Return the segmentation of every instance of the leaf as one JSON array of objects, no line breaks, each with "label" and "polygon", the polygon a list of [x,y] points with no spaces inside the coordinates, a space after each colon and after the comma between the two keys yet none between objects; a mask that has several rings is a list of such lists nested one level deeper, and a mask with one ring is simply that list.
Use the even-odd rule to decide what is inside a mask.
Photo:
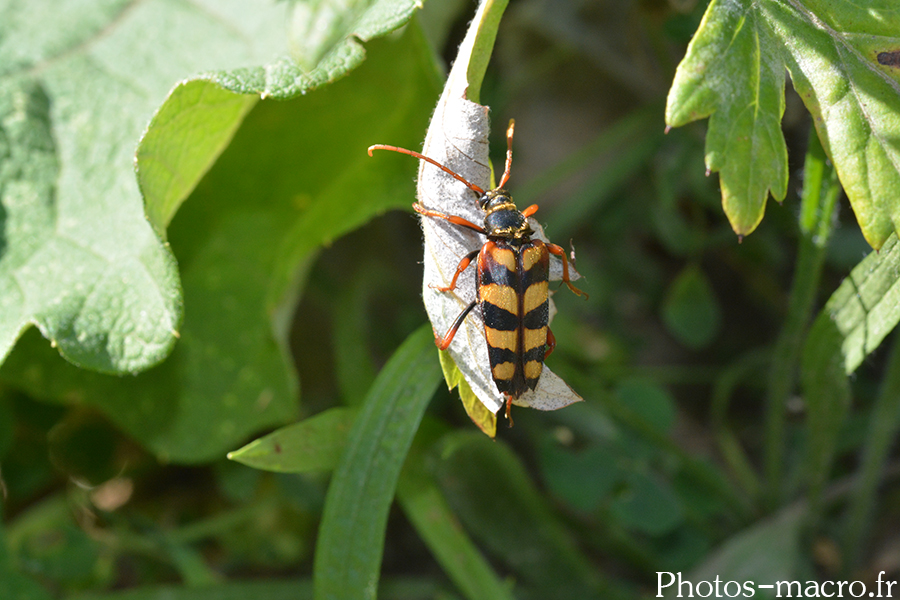
[{"label": "leaf", "polygon": [[356,414],[354,410],[343,408],[333,408],[294,424],[283,427],[227,455],[228,459],[259,469],[278,472],[296,473],[331,470],[336,466],[345,447],[349,432]]},{"label": "leaf", "polygon": [[[217,16],[237,30],[248,29],[248,37],[266,48],[268,52],[261,63],[236,69],[238,54],[228,70],[210,71],[179,83],[156,113],[137,151],[136,169],[147,206],[148,217],[158,230],[163,231],[180,205],[218,156],[258,97],[286,99],[310,92],[345,75],[364,61],[365,51],[361,43],[390,32],[406,22],[419,4],[412,0],[366,0],[352,3],[322,2],[289,2],[282,5],[284,11],[268,9],[276,15],[260,19],[265,12],[236,3],[232,6],[216,5]],[[281,38],[287,21],[287,39]]]},{"label": "leaf", "polygon": [[[66,88],[71,85],[86,93],[88,85],[74,86],[78,71],[63,68],[62,74],[49,65],[43,81],[27,77],[24,64],[18,69],[0,71],[0,362],[5,359],[22,332],[34,324],[63,357],[75,364],[105,372],[137,372],[163,360],[173,346],[182,315],[180,292],[174,259],[145,221],[131,171],[131,152],[94,131],[96,124],[80,123],[90,116],[66,107],[79,102],[79,93]],[[121,116],[117,107],[92,107],[118,116],[113,129],[136,129],[127,113]],[[103,162],[119,163],[128,168],[124,173],[112,174]],[[0,65],[8,62],[9,49],[0,44]],[[0,22],[0,40],[5,39],[9,21]],[[96,143],[92,152],[85,152],[81,145]],[[108,92],[91,92],[109,102]]]},{"label": "leaf", "polygon": [[672,283],[667,292],[662,309],[663,320],[670,333],[686,346],[693,349],[700,349],[712,342],[719,330],[721,322],[721,312],[713,290],[702,270],[695,265],[690,265],[681,272]]},{"label": "leaf", "polygon": [[468,416],[485,434],[492,438],[496,437],[497,423],[497,417],[475,394],[450,356],[448,352],[439,352],[440,363],[444,377],[450,391],[458,387],[461,401]]},{"label": "leaf", "polygon": [[629,378],[621,381],[617,387],[616,393],[621,403],[645,423],[652,426],[656,431],[666,434],[670,432],[675,424],[677,410],[675,400],[666,388],[662,387],[651,380],[638,378]]},{"label": "leaf", "polygon": [[289,102],[259,102],[218,161],[173,219],[166,233],[182,270],[187,316],[180,341],[169,360],[153,370],[134,378],[112,378],[81,372],[62,363],[28,335],[0,371],[0,378],[40,398],[61,402],[83,402],[100,409],[128,433],[167,461],[195,462],[222,456],[262,428],[281,425],[296,418],[297,382],[285,341],[304,274],[319,248],[384,211],[406,205],[414,194],[404,165],[376,165],[366,156],[365,148],[375,140],[389,138],[412,144],[425,128],[433,98],[439,89],[428,48],[414,25],[402,36],[369,43],[370,58],[350,77]]},{"label": "leaf", "polygon": [[548,439],[541,447],[539,456],[541,469],[545,484],[550,491],[576,510],[588,512],[597,509],[610,495],[622,479],[623,474],[619,463],[621,458],[606,444],[596,444],[577,452],[558,446],[555,442]]},{"label": "leaf", "polygon": [[832,295],[814,322],[804,344],[801,362],[801,379],[808,415],[806,461],[804,472],[810,488],[812,518],[818,517],[821,497],[835,458],[836,447],[852,398],[847,375],[853,373],[866,357],[874,351],[900,320],[900,245],[895,235],[890,236],[880,251],[874,251],[858,264]]},{"label": "leaf", "polygon": [[847,375],[853,373],[866,357],[877,349],[886,336],[895,328],[900,319],[900,247],[896,236],[891,236],[879,251],[872,252],[856,266],[829,299],[814,323],[805,346],[804,361],[817,360],[812,357],[833,353],[839,362],[839,368]]},{"label": "leaf", "polygon": [[[498,22],[494,15],[485,13],[493,4],[485,1],[470,26],[431,120],[422,153],[451,169],[473,184],[490,190],[491,165],[488,156],[488,108],[469,100],[469,78],[473,70],[469,66],[474,46],[479,46],[480,53],[474,60],[485,61],[483,36],[491,37]],[[423,300],[434,330],[443,336],[462,311],[475,297],[475,268],[470,268],[461,274],[454,292],[440,292],[432,286],[447,287],[461,258],[485,244],[484,235],[437,218],[422,218],[425,250],[423,285]],[[492,380],[483,323],[480,314],[474,309],[459,329],[449,349],[450,356],[474,394],[491,413],[496,413],[506,402]],[[417,180],[417,199],[428,209],[461,217],[473,223],[482,223],[484,218],[471,189],[439,169],[422,161]],[[515,400],[515,404],[545,410],[556,410],[582,399],[545,365],[537,387]],[[467,401],[467,413],[487,433],[495,426],[489,418],[469,408],[473,405]],[[550,279],[560,279],[561,266],[558,261],[552,261]],[[546,240],[540,225],[530,218],[536,237]],[[504,3],[500,2],[490,10],[502,11]]]},{"label": "leaf", "polygon": [[742,235],[752,232],[761,221],[769,191],[780,201],[785,197],[787,186],[787,150],[780,124],[784,109],[784,67],[778,54],[777,42],[756,6],[743,0],[713,0],[676,73],[666,106],[666,124],[673,128],[701,118],[710,117],[706,148],[706,166],[711,171],[720,171],[723,206],[735,232]]},{"label": "leaf", "polygon": [[776,199],[784,199],[787,181],[786,149],[779,125],[784,110],[783,73],[787,67],[794,85],[814,119],[819,136],[840,177],[867,241],[879,249],[900,220],[893,193],[900,181],[900,69],[879,57],[900,48],[900,13],[893,2],[869,3],[862,7],[850,1],[790,0],[717,0],[710,3],[702,23],[678,69],[668,100],[666,120],[671,127],[711,115],[707,143],[707,167],[719,172],[726,214],[739,235],[751,232],[762,217],[768,188]]},{"label": "leaf", "polygon": [[681,503],[669,484],[650,474],[634,470],[626,474],[624,488],[610,506],[612,516],[624,527],[655,536],[661,536],[669,533],[684,522],[684,514]]},{"label": "leaf", "polygon": [[315,554],[314,575],[316,598],[376,598],[388,513],[402,465],[421,419],[438,383],[440,371],[430,351],[434,339],[428,327],[422,327],[410,336],[390,359],[376,379],[350,433],[346,448],[328,490]]}]

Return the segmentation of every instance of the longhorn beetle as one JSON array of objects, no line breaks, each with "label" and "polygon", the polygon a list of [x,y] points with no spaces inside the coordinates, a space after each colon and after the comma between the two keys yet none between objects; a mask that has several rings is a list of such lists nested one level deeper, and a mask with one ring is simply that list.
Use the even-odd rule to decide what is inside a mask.
[{"label": "longhorn beetle", "polygon": [[372,145],[368,150],[370,157],[373,150],[389,150],[409,155],[434,165],[464,184],[476,194],[478,206],[485,214],[483,227],[461,217],[430,210],[416,202],[411,207],[425,217],[439,218],[483,234],[488,238],[482,246],[462,258],[448,286],[434,288],[442,292],[454,291],[458,278],[477,256],[476,298],[461,312],[444,336],[436,335],[435,343],[440,350],[447,349],[465,318],[478,305],[482,314],[492,377],[498,389],[506,399],[506,416],[509,420],[512,401],[536,387],[545,360],[555,348],[556,341],[549,327],[549,255],[554,254],[563,260],[563,281],[571,291],[580,296],[588,297],[570,282],[568,263],[564,251],[560,246],[532,238],[534,232],[526,220],[538,210],[536,203],[519,212],[504,184],[509,180],[515,120],[511,120],[507,132],[507,151],[505,169],[497,187],[486,191],[438,162],[417,152],[389,145]]}]

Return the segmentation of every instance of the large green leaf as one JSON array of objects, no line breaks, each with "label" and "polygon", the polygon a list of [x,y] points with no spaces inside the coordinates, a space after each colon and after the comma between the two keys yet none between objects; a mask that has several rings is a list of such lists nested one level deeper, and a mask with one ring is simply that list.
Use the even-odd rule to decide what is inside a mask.
[{"label": "large green leaf", "polygon": [[404,36],[369,43],[369,59],[350,77],[289,102],[262,102],[252,111],[226,151],[172,221],[167,233],[182,272],[187,315],[176,350],[162,366],[134,378],[112,378],[79,371],[55,358],[32,336],[27,336],[0,371],[2,378],[41,398],[96,405],[124,429],[161,456],[176,461],[200,461],[223,455],[257,429],[282,423],[296,415],[296,382],[284,341],[302,271],[320,247],[387,209],[408,205],[414,193],[408,177],[410,164],[378,165],[366,156],[365,148],[373,142],[387,139],[414,146],[427,124],[428,113],[439,88],[428,50],[417,27],[410,27]]},{"label": "large green leaf", "polygon": [[848,0],[829,1],[813,0],[713,0],[676,74],[668,101],[666,120],[671,127],[710,116],[706,160],[709,170],[720,172],[724,209],[737,234],[750,233],[762,219],[768,191],[778,200],[785,198],[787,182],[787,153],[780,123],[784,108],[784,71],[786,67],[798,92],[811,113],[823,144],[833,161],[867,240],[878,249],[900,222],[900,210],[894,196],[900,180],[900,70],[888,59],[900,44],[900,7],[890,0],[868,2],[863,6]]},{"label": "large green leaf", "polygon": [[265,62],[286,45],[283,36],[263,32],[281,32],[286,8],[262,1],[253,6],[240,2],[193,3],[102,1],[9,0],[0,9],[0,231],[0,359],[5,358],[18,336],[33,323],[64,357],[78,365],[106,372],[137,372],[160,361],[173,348],[181,318],[181,293],[174,257],[146,221],[134,171],[134,148],[144,128],[174,83],[197,72]]},{"label": "large green leaf", "polygon": [[158,230],[164,230],[179,206],[213,162],[257,97],[287,99],[303,94],[335,80],[361,64],[366,55],[361,43],[392,31],[407,21],[419,3],[409,0],[358,0],[350,3],[332,1],[284,3],[277,22],[262,21],[259,8],[236,2],[231,6],[216,3],[214,10],[229,24],[240,24],[258,44],[267,39],[272,46],[262,62],[242,60],[229,64],[229,70],[213,71],[182,81],[171,92],[154,117],[138,148],[136,166],[149,217]]}]

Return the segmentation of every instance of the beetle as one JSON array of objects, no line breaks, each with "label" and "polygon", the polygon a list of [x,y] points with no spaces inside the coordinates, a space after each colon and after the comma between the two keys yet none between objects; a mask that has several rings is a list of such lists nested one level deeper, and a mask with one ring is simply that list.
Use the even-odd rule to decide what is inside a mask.
[{"label": "beetle", "polygon": [[443,219],[453,224],[476,231],[487,238],[481,247],[472,251],[461,259],[449,284],[445,287],[431,286],[441,292],[456,290],[457,280],[476,258],[476,298],[463,309],[443,337],[436,331],[435,342],[439,350],[447,350],[466,317],[477,306],[481,311],[492,377],[497,388],[506,399],[506,418],[510,419],[511,403],[527,391],[535,389],[543,368],[543,362],[553,351],[556,341],[549,327],[549,269],[550,253],[561,258],[563,269],[562,280],[574,294],[587,298],[586,294],[571,284],[565,251],[559,246],[533,237],[534,231],[526,220],[538,211],[536,203],[520,212],[505,187],[510,175],[515,120],[510,120],[507,132],[507,152],[504,172],[497,187],[486,191],[442,164],[417,152],[394,146],[378,144],[369,147],[368,153],[371,157],[373,150],[387,150],[409,155],[432,164],[464,184],[477,195],[477,205],[484,213],[484,224],[479,225],[461,217],[431,210],[417,202],[412,205],[413,209],[424,217]]}]

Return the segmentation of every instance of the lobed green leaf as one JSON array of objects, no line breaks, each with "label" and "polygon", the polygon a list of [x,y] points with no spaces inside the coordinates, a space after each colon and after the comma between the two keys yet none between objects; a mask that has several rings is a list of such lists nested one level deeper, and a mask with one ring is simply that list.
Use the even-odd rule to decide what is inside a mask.
[{"label": "lobed green leaf", "polygon": [[787,153],[780,123],[784,110],[784,70],[788,69],[794,85],[811,114],[819,136],[840,177],[867,241],[878,249],[900,222],[900,211],[893,194],[900,182],[900,70],[890,58],[900,45],[900,10],[895,3],[883,1],[860,6],[848,0],[829,2],[817,0],[714,0],[709,6],[700,27],[678,69],[668,100],[666,122],[671,127],[710,116],[706,162],[710,171],[720,171],[723,205],[734,230],[741,235],[751,232],[761,220],[769,190],[778,201],[785,197],[787,181]]}]

